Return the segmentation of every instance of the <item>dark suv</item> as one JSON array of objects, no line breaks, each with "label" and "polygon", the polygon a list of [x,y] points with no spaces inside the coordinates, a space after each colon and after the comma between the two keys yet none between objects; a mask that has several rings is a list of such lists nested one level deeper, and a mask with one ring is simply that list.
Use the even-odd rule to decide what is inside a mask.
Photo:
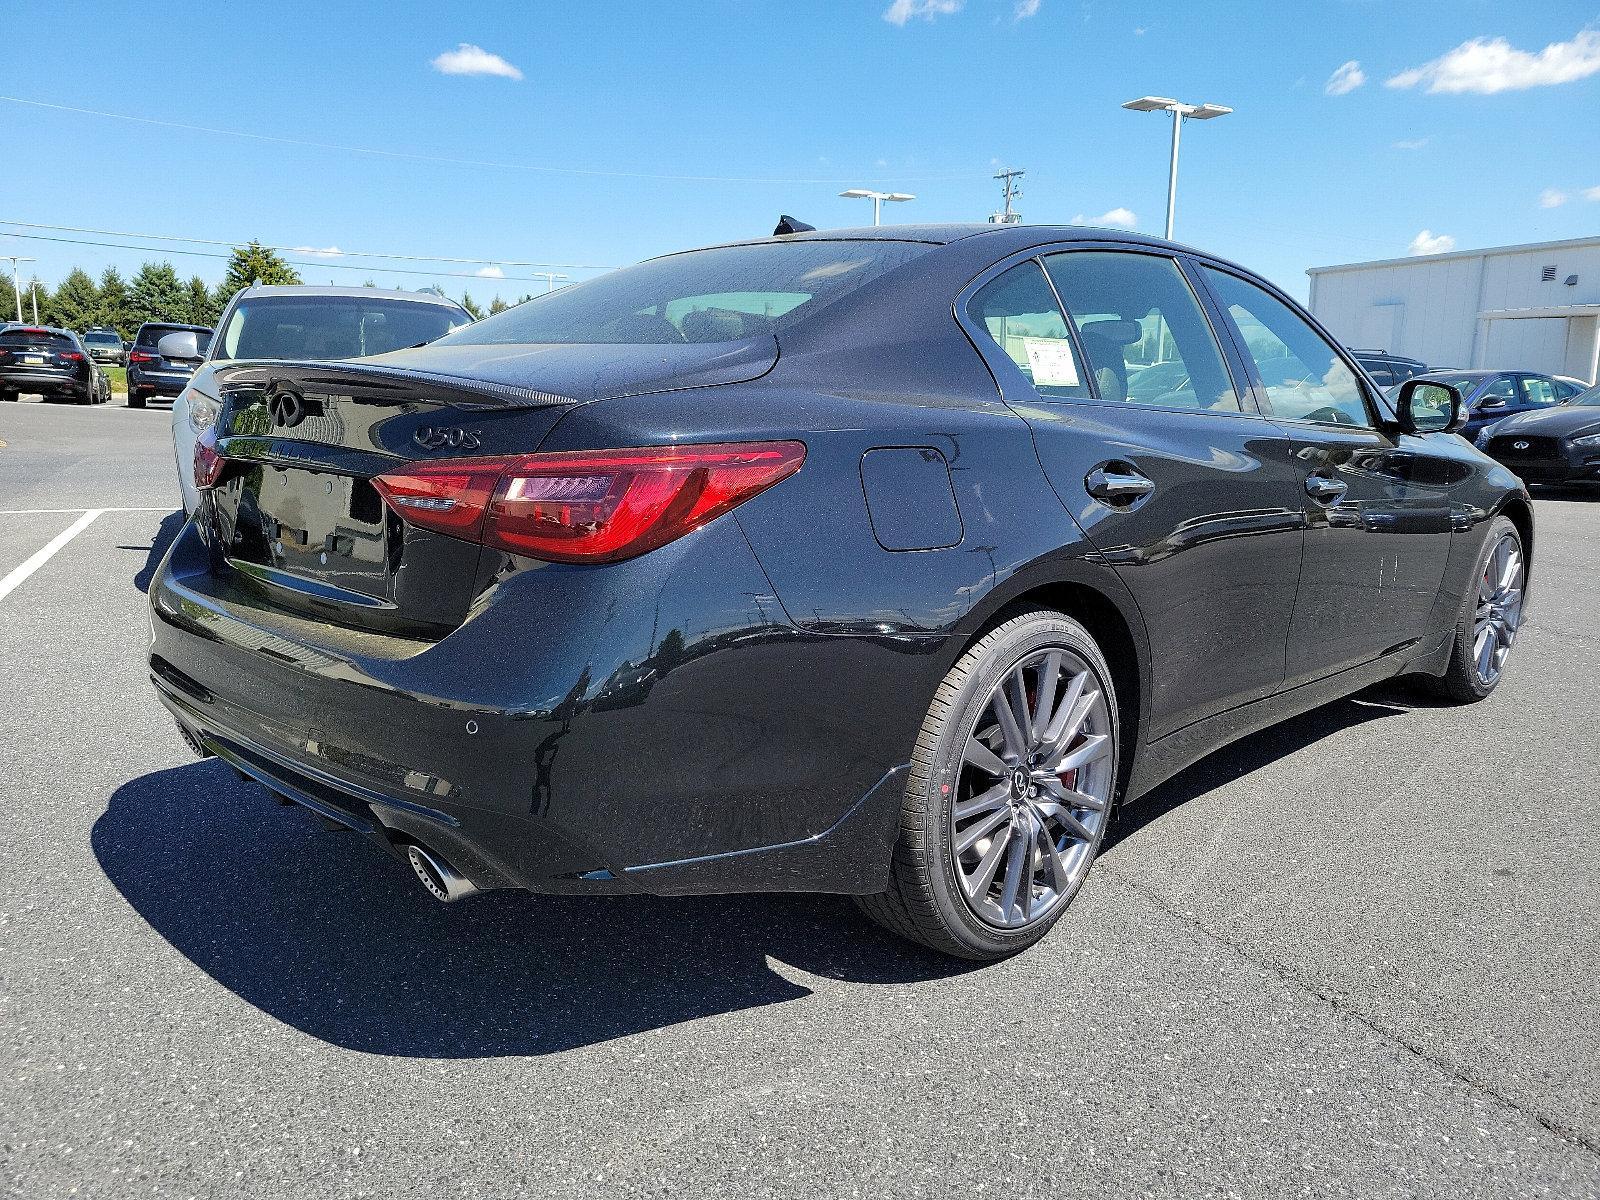
[{"label": "dark suv", "polygon": [[21,394],[39,394],[48,398],[71,397],[84,404],[102,403],[110,398],[109,383],[74,332],[53,327],[12,325],[0,332],[0,400],[13,401]]},{"label": "dark suv", "polygon": [[[127,358],[127,392],[129,408],[144,408],[149,400],[162,397],[176,398],[192,376],[208,349],[213,332],[209,327],[184,324],[147,322],[139,328]],[[162,338],[174,332],[193,332],[197,334],[198,352],[195,357],[167,358],[160,353],[159,344]]]},{"label": "dark suv", "polygon": [[1420,360],[1390,353],[1386,350],[1370,349],[1353,349],[1349,352],[1355,359],[1381,387],[1387,389],[1427,372],[1428,365]]},{"label": "dark suv", "polygon": [[120,366],[124,363],[127,347],[119,332],[115,329],[97,326],[86,331],[81,337],[82,341],[91,357],[98,363]]}]

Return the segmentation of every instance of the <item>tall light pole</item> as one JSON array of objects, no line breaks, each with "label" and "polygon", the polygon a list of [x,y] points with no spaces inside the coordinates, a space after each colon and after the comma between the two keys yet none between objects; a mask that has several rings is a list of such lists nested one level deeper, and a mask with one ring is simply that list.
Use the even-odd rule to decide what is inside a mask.
[{"label": "tall light pole", "polygon": [[916,198],[913,194],[894,192],[883,192],[866,189],[850,189],[838,194],[843,198],[860,198],[873,200],[874,226],[881,226],[881,207],[883,202],[901,202],[910,201]]},{"label": "tall light pole", "polygon": [[32,314],[33,324],[37,326],[39,322],[37,298],[37,290],[39,282],[35,275],[30,281],[30,297],[32,308]]},{"label": "tall light pole", "polygon": [[11,255],[0,255],[0,258],[9,260],[12,265],[12,279],[13,283],[17,323],[22,323],[23,319],[20,286],[18,275],[18,265],[23,262],[35,262],[34,258]]},{"label": "tall light pole", "polygon": [[563,274],[547,272],[539,272],[535,271],[530,273],[533,278],[546,280],[547,286],[547,293],[552,292],[556,281],[568,281],[569,277]]},{"label": "tall light pole", "polygon": [[1173,115],[1165,236],[1169,241],[1173,236],[1178,161],[1182,122],[1186,119],[1206,120],[1227,115],[1233,112],[1231,108],[1213,104],[1188,105],[1166,97],[1147,96],[1124,103],[1122,107],[1130,110],[1147,112],[1168,111]]}]

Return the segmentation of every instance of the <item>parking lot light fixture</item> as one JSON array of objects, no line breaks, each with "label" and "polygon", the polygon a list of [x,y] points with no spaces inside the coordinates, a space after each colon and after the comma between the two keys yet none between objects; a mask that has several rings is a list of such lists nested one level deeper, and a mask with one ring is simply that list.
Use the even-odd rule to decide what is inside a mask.
[{"label": "parking lot light fixture", "polygon": [[1172,129],[1168,193],[1165,228],[1165,236],[1169,241],[1173,236],[1178,161],[1182,122],[1186,119],[1207,120],[1233,113],[1232,108],[1214,104],[1189,105],[1167,97],[1146,96],[1123,103],[1122,107],[1133,111],[1150,112],[1166,111],[1172,113]]},{"label": "parking lot light fixture", "polygon": [[883,192],[866,189],[850,189],[838,194],[844,198],[853,198],[872,199],[874,207],[874,226],[881,226],[881,207],[884,202],[906,202],[917,198],[912,194],[896,192]]},{"label": "parking lot light fixture", "polygon": [[34,258],[11,255],[0,255],[0,257],[10,262],[12,266],[11,274],[13,285],[16,315],[16,319],[19,324],[23,321],[22,301],[18,271],[20,263],[36,262]]}]

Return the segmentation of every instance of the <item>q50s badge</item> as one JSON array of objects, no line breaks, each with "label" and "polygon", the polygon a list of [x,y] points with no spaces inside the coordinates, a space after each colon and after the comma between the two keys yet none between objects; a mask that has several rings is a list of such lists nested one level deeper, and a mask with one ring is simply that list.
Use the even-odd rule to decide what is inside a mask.
[{"label": "q50s badge", "polygon": [[477,432],[457,427],[423,426],[414,433],[413,439],[421,448],[432,451],[444,449],[461,450],[476,450],[481,446]]}]

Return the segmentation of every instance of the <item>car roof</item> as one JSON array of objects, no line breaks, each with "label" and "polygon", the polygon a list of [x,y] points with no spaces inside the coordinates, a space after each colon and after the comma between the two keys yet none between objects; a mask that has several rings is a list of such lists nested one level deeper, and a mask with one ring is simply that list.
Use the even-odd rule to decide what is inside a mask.
[{"label": "car roof", "polygon": [[0,329],[0,332],[41,332],[76,337],[75,332],[68,329],[41,324],[22,322],[10,322]]},{"label": "car roof", "polygon": [[146,321],[139,327],[142,329],[150,327],[165,328],[188,331],[189,330],[198,331],[213,332],[213,327],[168,321]]},{"label": "car roof", "polygon": [[[945,245],[971,238],[981,237],[994,243],[998,255],[1043,242],[1096,241],[1113,241],[1162,247],[1215,258],[1201,250],[1150,236],[1118,229],[1069,225],[994,224],[993,223],[920,223],[816,230],[725,242],[721,246],[772,244],[802,241],[896,241]],[[692,249],[673,253],[690,253]]]},{"label": "car roof", "polygon": [[253,285],[243,290],[241,294],[251,297],[330,297],[373,298],[435,304],[466,311],[458,302],[431,292],[426,292],[359,286],[325,285]]}]

